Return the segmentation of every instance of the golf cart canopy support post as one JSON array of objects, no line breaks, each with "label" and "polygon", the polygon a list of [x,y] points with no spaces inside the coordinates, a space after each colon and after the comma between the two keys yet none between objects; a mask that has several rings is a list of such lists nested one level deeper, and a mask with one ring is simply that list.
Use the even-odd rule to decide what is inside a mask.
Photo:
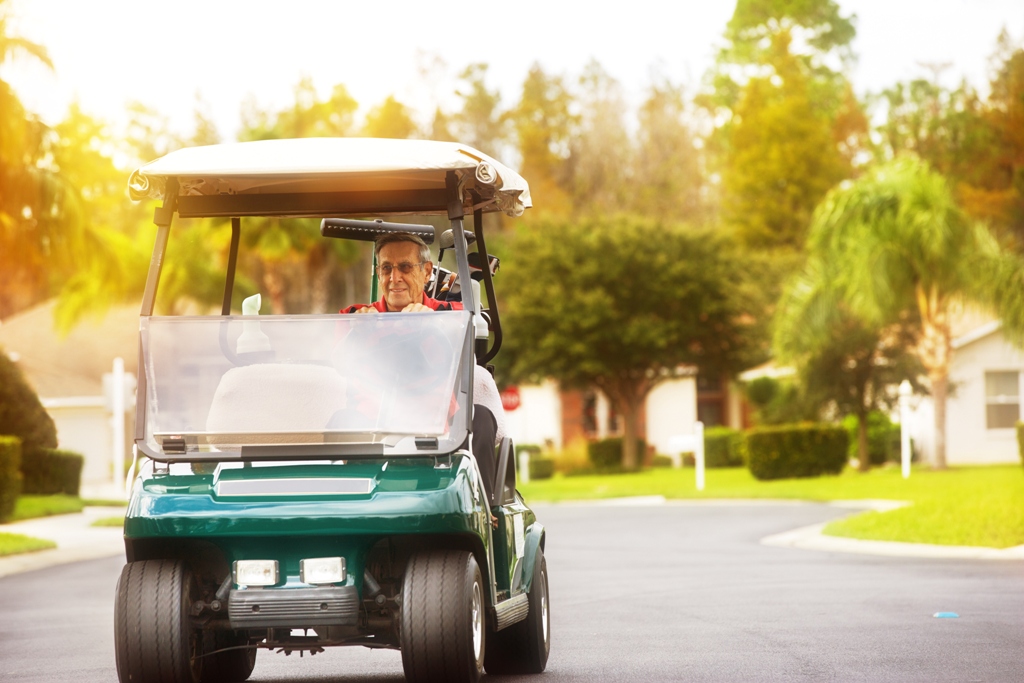
[{"label": "golf cart canopy support post", "polygon": [[480,365],[485,365],[496,356],[501,346],[502,340],[502,334],[498,309],[485,241],[481,210],[477,208],[474,212],[474,225],[478,246],[478,250],[481,260],[484,284],[488,299],[492,330],[494,335],[494,345],[479,358]]},{"label": "golf cart canopy support post", "polygon": [[226,278],[224,295],[222,307],[222,315],[229,315],[230,313],[235,274],[240,236],[240,217],[232,217],[231,222],[232,232]]},{"label": "golf cart canopy support post", "polygon": [[169,191],[161,206],[154,210],[154,222],[158,228],[148,273],[142,302],[141,315],[146,316],[152,315],[170,228],[176,208],[177,196],[177,180],[172,178],[168,180]]}]

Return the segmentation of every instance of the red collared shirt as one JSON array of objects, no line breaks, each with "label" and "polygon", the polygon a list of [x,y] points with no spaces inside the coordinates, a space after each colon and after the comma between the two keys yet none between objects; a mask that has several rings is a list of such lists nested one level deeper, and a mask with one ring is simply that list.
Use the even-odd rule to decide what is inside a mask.
[{"label": "red collared shirt", "polygon": [[[456,310],[463,310],[463,306],[461,302],[455,302],[439,301],[428,296],[424,293],[422,299],[422,304],[432,310],[439,310],[443,311]],[[355,304],[340,310],[339,313],[346,314],[354,313],[365,307],[369,307],[373,308],[379,312],[388,312],[386,302],[382,299],[371,304]]]}]

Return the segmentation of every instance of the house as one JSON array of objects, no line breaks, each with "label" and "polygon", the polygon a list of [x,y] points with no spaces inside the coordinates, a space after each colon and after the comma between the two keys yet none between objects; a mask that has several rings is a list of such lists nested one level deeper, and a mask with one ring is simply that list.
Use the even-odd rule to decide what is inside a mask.
[{"label": "house", "polygon": [[[622,421],[605,395],[597,390],[564,390],[552,379],[541,384],[517,387],[518,405],[511,409],[506,404],[506,424],[508,432],[516,444],[533,444],[557,450],[579,439],[593,440],[623,435]],[[723,425],[738,428],[745,424],[745,415],[738,392],[732,384],[722,379],[689,371],[660,383],[648,395],[639,419],[639,433],[657,453],[670,453],[669,438],[693,433],[696,421],[700,420],[707,427]]]},{"label": "house", "polygon": [[[1024,381],[1024,351],[1011,343],[1003,333],[1001,322],[997,320],[981,324],[954,338],[950,372],[950,388],[946,412],[947,463],[951,465],[1010,463],[1020,462],[1015,424],[1022,419],[1021,407],[1022,385]],[[928,429],[933,423],[933,406],[930,399],[924,399],[918,404],[914,421],[927,457],[934,451]]]}]

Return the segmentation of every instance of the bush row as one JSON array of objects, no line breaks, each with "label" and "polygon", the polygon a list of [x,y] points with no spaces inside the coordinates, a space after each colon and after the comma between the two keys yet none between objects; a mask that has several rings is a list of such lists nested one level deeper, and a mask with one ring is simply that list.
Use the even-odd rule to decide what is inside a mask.
[{"label": "bush row", "polygon": [[1021,458],[1022,465],[1024,465],[1024,422],[1017,422],[1016,427],[1019,450],[1019,454]]},{"label": "bush row", "polygon": [[44,448],[26,449],[22,459],[21,471],[23,476],[22,492],[26,494],[64,494],[74,496],[79,496],[81,475],[85,459],[82,455],[68,451]]},{"label": "bush row", "polygon": [[22,442],[20,438],[13,436],[0,436],[0,522],[7,521],[13,512],[16,501],[21,492],[22,484],[22,476],[20,471],[22,456]]},{"label": "bush row", "polygon": [[820,424],[802,424],[758,428],[749,431],[746,436],[747,465],[754,477],[763,480],[797,477],[807,477],[840,473],[848,460],[849,435],[844,427]]}]

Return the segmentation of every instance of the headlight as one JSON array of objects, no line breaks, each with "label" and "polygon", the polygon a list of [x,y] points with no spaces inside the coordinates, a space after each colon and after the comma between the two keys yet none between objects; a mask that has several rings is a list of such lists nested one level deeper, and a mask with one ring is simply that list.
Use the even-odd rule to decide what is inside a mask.
[{"label": "headlight", "polygon": [[240,560],[233,563],[234,580],[237,585],[254,586],[268,586],[276,584],[279,579],[278,561],[274,560]]},{"label": "headlight", "polygon": [[344,581],[346,577],[345,560],[341,557],[329,557],[325,558],[312,558],[300,560],[300,579],[304,584],[317,585],[337,583]]}]

